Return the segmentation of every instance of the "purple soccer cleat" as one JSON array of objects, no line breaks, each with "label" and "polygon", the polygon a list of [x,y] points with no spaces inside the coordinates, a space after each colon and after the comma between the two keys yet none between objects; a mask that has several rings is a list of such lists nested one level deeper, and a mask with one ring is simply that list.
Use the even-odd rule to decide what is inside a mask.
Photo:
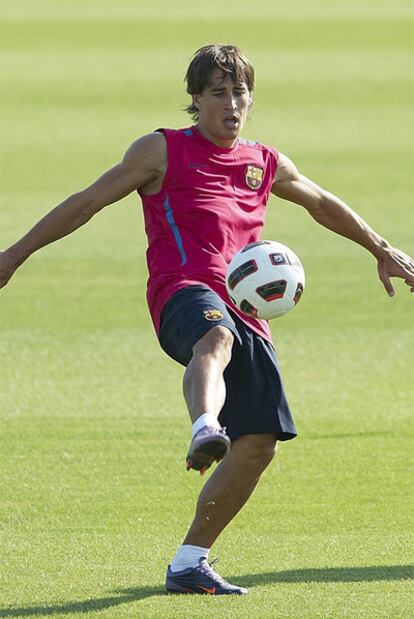
[{"label": "purple soccer cleat", "polygon": [[240,595],[249,593],[247,589],[229,584],[211,567],[206,558],[202,557],[199,561],[198,567],[192,568],[188,568],[184,570],[176,572],[172,572],[169,565],[167,570],[166,585],[167,591],[172,593],[207,594],[214,595],[235,594]]},{"label": "purple soccer cleat", "polygon": [[200,472],[202,476],[208,468],[212,465],[214,461],[220,461],[230,452],[231,442],[225,431],[225,428],[216,429],[209,426],[204,426],[193,438],[186,459],[186,466],[187,470],[194,469]]}]

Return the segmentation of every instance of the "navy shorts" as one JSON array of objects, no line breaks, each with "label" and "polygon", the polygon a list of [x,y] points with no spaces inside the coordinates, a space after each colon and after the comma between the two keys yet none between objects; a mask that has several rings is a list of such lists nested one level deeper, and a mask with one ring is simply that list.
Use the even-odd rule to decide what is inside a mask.
[{"label": "navy shorts", "polygon": [[217,294],[207,287],[199,285],[192,285],[178,291],[168,301],[164,307],[161,315],[160,340],[161,347],[171,357],[185,366],[190,362],[194,345],[214,326],[225,326],[235,335],[231,360],[223,373],[226,386],[226,400],[219,416],[220,423],[227,428],[227,433],[232,440],[246,434],[274,433],[277,439],[283,441],[293,439],[297,434],[283,387],[278,363],[272,345],[253,331],[231,311]]}]

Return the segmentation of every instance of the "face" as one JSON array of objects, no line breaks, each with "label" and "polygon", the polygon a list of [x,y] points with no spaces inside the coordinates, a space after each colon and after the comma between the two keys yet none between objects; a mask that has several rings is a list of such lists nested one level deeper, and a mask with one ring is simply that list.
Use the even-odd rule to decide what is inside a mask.
[{"label": "face", "polygon": [[226,147],[232,146],[243,128],[251,101],[251,96],[245,82],[234,83],[230,75],[226,75],[223,81],[223,73],[217,69],[213,73],[209,84],[207,84],[201,94],[193,96],[193,101],[199,112],[199,118],[198,127],[203,135],[218,145]]}]

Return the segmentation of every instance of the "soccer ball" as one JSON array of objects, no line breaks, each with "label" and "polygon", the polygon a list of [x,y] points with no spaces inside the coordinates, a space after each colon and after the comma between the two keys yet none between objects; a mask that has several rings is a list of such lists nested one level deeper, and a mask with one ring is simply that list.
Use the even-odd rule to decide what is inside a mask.
[{"label": "soccer ball", "polygon": [[233,258],[228,266],[226,276],[226,288],[231,300],[237,308],[251,317],[262,319],[272,319],[280,317],[292,309],[297,304],[303,293],[305,284],[305,274],[299,258],[286,246],[278,242],[265,240],[251,243],[241,248]]}]

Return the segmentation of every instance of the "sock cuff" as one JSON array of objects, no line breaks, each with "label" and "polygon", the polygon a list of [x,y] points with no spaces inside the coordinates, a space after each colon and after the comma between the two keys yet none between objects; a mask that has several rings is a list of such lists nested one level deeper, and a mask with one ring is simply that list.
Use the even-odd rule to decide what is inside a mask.
[{"label": "sock cuff", "polygon": [[198,566],[200,559],[204,557],[208,559],[210,549],[208,548],[187,544],[183,544],[178,550],[170,565],[170,569],[174,572],[184,570],[188,568],[194,568]]},{"label": "sock cuff", "polygon": [[208,426],[219,429],[221,427],[216,416],[210,413],[206,413],[199,416],[192,426],[192,432],[193,436],[203,428],[203,427]]}]

